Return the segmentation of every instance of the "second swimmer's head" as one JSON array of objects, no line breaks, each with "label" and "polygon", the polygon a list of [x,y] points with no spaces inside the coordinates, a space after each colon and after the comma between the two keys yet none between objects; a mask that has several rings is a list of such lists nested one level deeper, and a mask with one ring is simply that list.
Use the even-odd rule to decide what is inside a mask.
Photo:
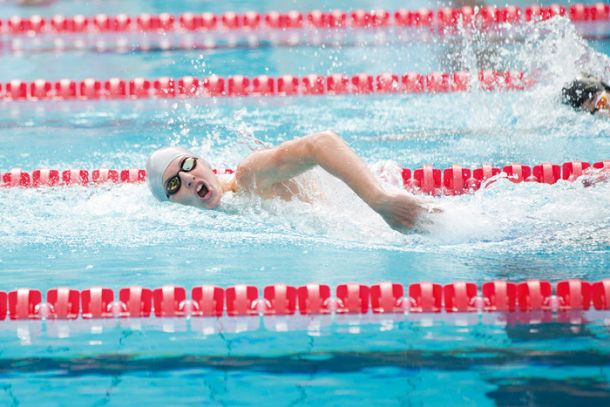
[{"label": "second swimmer's head", "polygon": [[148,159],[146,165],[148,184],[154,196],[161,201],[169,201],[191,206],[207,209],[214,209],[219,206],[224,190],[222,184],[207,162],[197,155],[181,147],[168,147],[155,151]]},{"label": "second swimmer's head", "polygon": [[588,112],[592,114],[602,111],[607,114],[610,113],[610,86],[601,80],[589,75],[583,75],[582,77],[574,80],[562,88],[562,102],[577,110]]}]

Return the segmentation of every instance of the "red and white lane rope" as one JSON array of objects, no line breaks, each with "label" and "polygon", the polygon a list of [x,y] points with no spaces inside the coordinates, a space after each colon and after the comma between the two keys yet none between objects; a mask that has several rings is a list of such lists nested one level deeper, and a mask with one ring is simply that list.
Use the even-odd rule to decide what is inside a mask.
[{"label": "red and white lane rope", "polygon": [[409,10],[403,9],[392,11],[383,10],[323,11],[317,10],[306,12],[293,11],[260,13],[256,12],[226,12],[222,14],[202,13],[184,13],[180,15],[164,14],[157,15],[143,14],[136,16],[121,14],[114,16],[103,14],[88,17],[80,15],[72,17],[57,15],[48,19],[40,16],[24,17],[13,17],[0,21],[0,33],[14,35],[34,35],[46,33],[100,33],[197,31],[267,30],[301,29],[305,28],[324,29],[403,27],[437,27],[441,28],[455,26],[461,21],[465,23],[476,22],[486,25],[535,21],[547,19],[557,15],[567,16],[574,22],[610,22],[610,4],[598,3],[593,5],[575,4],[567,7],[560,5],[519,7],[515,6],[499,7],[494,6],[430,9]]},{"label": "red and white lane rope", "polygon": [[[535,182],[547,184],[554,184],[560,181],[573,181],[584,175],[595,174],[602,176],[610,176],[610,159],[592,163],[580,161],[572,161],[561,164],[543,163],[531,166],[515,163],[501,167],[496,167],[490,164],[485,164],[477,168],[465,168],[457,164],[445,169],[435,168],[431,165],[425,165],[421,168],[413,169],[405,168],[401,170],[403,185],[406,189],[415,193],[434,195],[459,195],[477,190],[493,177],[504,175],[511,181],[515,183],[528,182]],[[17,169],[6,172],[0,174],[0,187],[20,187],[24,188],[51,187],[77,185],[85,186],[91,184],[95,185],[109,183],[136,183],[145,182],[147,172],[143,169],[126,169],[122,170],[108,169],[98,169],[91,171],[80,169],[63,170],[51,169],[38,169],[30,173]],[[233,174],[233,169],[224,169],[224,173]]]},{"label": "red and white lane rope", "polygon": [[259,97],[280,96],[392,94],[403,93],[440,93],[468,91],[475,86],[484,91],[508,91],[523,90],[532,86],[535,82],[523,72],[479,71],[474,79],[469,72],[438,72],[426,74],[416,73],[396,74],[392,73],[347,75],[343,74],[294,76],[286,75],[276,77],[264,75],[249,77],[239,75],[226,77],[213,76],[204,78],[193,77],[148,79],[142,78],[126,79],[114,78],[106,80],[91,79],[77,80],[64,79],[57,81],[50,81],[41,79],[29,82],[16,80],[0,84],[0,99],[9,102],[13,101],[84,100],[164,99],[198,97],[236,97],[255,96]]},{"label": "red and white lane rope", "polygon": [[610,311],[610,278],[591,283],[577,279],[568,279],[553,284],[543,280],[530,280],[516,283],[507,281],[492,281],[483,283],[480,288],[473,282],[457,282],[443,285],[429,282],[412,283],[406,287],[399,283],[387,282],[370,285],[351,283],[337,285],[333,293],[329,285],[312,283],[298,287],[284,284],[264,286],[262,298],[257,287],[252,285],[238,285],[226,288],[210,285],[192,287],[189,298],[185,287],[169,285],[154,289],[135,286],[119,288],[117,298],[113,289],[105,287],[95,287],[81,290],[65,287],[48,289],[44,300],[40,289],[22,288],[8,292],[0,291],[0,320],[57,319],[149,318],[178,317],[218,317],[295,315],[356,314],[396,314],[500,312],[505,313],[544,313],[540,321],[551,321],[555,312],[559,321],[567,311]]},{"label": "red and white lane rope", "polygon": [[[566,7],[561,5],[520,7],[511,6],[499,7],[494,6],[408,10],[404,9],[392,11],[382,10],[323,11],[315,10],[307,12],[292,11],[282,12],[226,12],[222,14],[203,13],[163,14],[158,15],[142,14],[137,16],[100,14],[93,16],[67,16],[59,15],[49,18],[39,16],[10,18],[0,21],[0,41],[4,39],[2,50],[12,52],[84,50],[128,52],[134,50],[141,51],[179,49],[208,49],[237,47],[319,45],[323,44],[347,46],[351,45],[390,44],[429,40],[431,34],[459,34],[457,27],[474,25],[483,29],[506,27],[523,22],[546,20],[556,15],[566,16],[583,28],[580,33],[586,37],[603,37],[609,35],[607,24],[610,20],[610,4],[598,3],[593,5],[576,4]],[[373,31],[375,35],[359,35]]]}]

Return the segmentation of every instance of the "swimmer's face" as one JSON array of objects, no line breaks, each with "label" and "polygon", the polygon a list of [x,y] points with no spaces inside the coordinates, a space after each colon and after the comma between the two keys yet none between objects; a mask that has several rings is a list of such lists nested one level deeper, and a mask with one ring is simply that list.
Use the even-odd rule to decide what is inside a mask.
[{"label": "swimmer's face", "polygon": [[603,91],[598,93],[593,97],[589,99],[583,103],[583,109],[593,114],[603,116],[610,117],[610,95],[607,91]]},{"label": "swimmer's face", "polygon": [[169,200],[173,202],[205,209],[214,209],[219,206],[223,193],[222,184],[204,159],[193,157],[183,157],[175,158],[168,166],[163,174],[163,186],[166,191],[170,190],[176,191],[168,196]]}]

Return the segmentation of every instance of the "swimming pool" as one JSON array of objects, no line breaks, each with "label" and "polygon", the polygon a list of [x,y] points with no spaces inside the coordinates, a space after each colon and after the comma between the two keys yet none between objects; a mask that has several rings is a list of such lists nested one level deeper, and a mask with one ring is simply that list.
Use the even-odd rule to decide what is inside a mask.
[{"label": "swimming pool", "polygon": [[[580,183],[515,184],[502,180],[473,195],[434,198],[446,212],[426,234],[405,236],[395,233],[343,186],[318,171],[314,175],[328,198],[317,204],[265,202],[234,197],[223,212],[202,212],[155,202],[144,185],[28,189],[0,188],[0,289],[105,286],[111,287],[215,284],[219,286],[324,283],[333,286],[346,282],[436,282],[544,279],[554,282],[573,277],[595,282],[608,276],[610,238],[610,184],[585,189]],[[285,329],[263,317],[235,323],[219,333],[199,319],[143,322],[140,329],[130,321],[60,323],[33,321],[1,321],[1,404],[128,404],[135,399],[157,403],[274,404],[360,403],[399,404],[562,404],[583,399],[601,402],[608,399],[608,330],[602,319],[585,324],[558,323],[497,325],[476,317],[440,317],[424,321],[402,320],[356,324],[350,317],[323,321],[317,330]],[[531,91],[442,94],[76,102],[5,103],[0,114],[1,139],[0,168],[141,168],[150,151],[174,142],[205,154],[216,168],[231,168],[259,142],[272,144],[321,129],[335,129],[379,173],[396,165],[414,168],[430,162],[441,169],[456,163],[470,168],[484,163],[598,161],[610,158],[609,122],[574,113],[558,103],[558,89],[578,72],[576,61],[586,48],[566,21],[552,21],[519,44],[496,45],[498,67],[539,72],[540,83]],[[37,79],[182,76],[334,73],[427,72],[446,70],[446,44],[433,42],[384,46],[330,48],[296,47],[116,54],[84,52],[5,54],[0,69],[1,81]],[[94,14],[118,7],[127,13],[204,11],[201,2],[82,3],[58,2],[49,12]],[[205,4],[206,11],[287,9],[273,2]],[[598,55],[584,65],[596,71],[610,65],[606,56]],[[609,54],[610,41],[590,41],[591,48]],[[481,45],[477,38],[465,46],[464,65],[472,64],[468,51]],[[7,15],[31,12],[3,3]],[[302,9],[339,7],[319,1]],[[375,5],[392,10],[401,6],[395,1]],[[371,7],[367,1],[345,7]],[[437,5],[419,2],[411,7]]]}]

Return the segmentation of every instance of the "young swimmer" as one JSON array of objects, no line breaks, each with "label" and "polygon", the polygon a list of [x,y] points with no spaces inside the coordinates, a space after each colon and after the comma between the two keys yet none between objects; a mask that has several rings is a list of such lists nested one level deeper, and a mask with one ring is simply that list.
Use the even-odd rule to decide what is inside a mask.
[{"label": "young swimmer", "polygon": [[279,198],[289,200],[294,197],[306,200],[298,185],[293,178],[318,165],[331,174],[345,182],[356,194],[384,219],[389,226],[400,232],[406,232],[413,228],[428,209],[424,203],[406,192],[394,193],[386,191],[380,186],[367,166],[346,143],[341,137],[331,131],[326,131],[290,140],[272,148],[253,152],[238,165],[234,177],[228,180],[222,180],[214,174],[209,164],[202,158],[180,147],[171,147],[158,150],[149,157],[146,166],[149,186],[154,196],[161,201],[169,201],[205,209],[215,209],[220,206],[223,195],[227,192],[244,192],[258,195],[265,199]]},{"label": "young swimmer", "polygon": [[589,75],[583,75],[582,77],[575,80],[562,88],[562,102],[572,107],[577,110],[589,112],[590,114],[602,115],[606,117],[610,117],[610,86],[601,80]]}]

